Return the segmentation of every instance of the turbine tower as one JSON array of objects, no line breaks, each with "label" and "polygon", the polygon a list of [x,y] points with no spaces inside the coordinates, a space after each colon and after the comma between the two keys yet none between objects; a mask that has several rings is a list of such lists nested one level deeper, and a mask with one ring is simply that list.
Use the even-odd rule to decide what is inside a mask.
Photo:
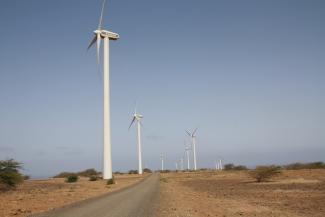
[{"label": "turbine tower", "polygon": [[162,155],[160,156],[161,164],[161,171],[165,170],[164,169],[164,156]]},{"label": "turbine tower", "polygon": [[100,49],[100,44],[102,39],[104,41],[103,56],[103,85],[104,89],[103,100],[103,179],[113,179],[112,172],[112,168],[111,145],[111,137],[110,114],[110,99],[109,76],[109,40],[115,40],[119,39],[119,34],[115,33],[102,29],[103,18],[103,14],[106,0],[104,0],[102,4],[101,14],[100,16],[98,28],[94,32],[94,37],[90,44],[89,43],[88,49],[97,42],[97,60],[98,66],[100,63],[99,57]]},{"label": "turbine tower", "polygon": [[142,115],[137,113],[136,108],[130,125],[129,128],[130,129],[132,125],[136,120],[137,122],[137,130],[138,146],[138,174],[142,174],[143,173],[142,166],[142,159],[141,142],[141,129],[142,123],[141,125],[141,120],[143,117]]},{"label": "turbine tower", "polygon": [[185,144],[187,143],[184,141],[185,149],[185,151],[187,159],[187,170],[191,169],[190,168],[190,164],[189,151],[191,150],[189,146]]},{"label": "turbine tower", "polygon": [[183,172],[184,168],[183,158],[183,156],[180,160],[181,169]]},{"label": "turbine tower", "polygon": [[219,170],[219,161],[218,163],[216,159],[215,162],[215,169],[218,170]]},{"label": "turbine tower", "polygon": [[194,170],[197,170],[196,152],[196,138],[195,133],[196,135],[197,128],[192,132],[190,132],[186,130],[186,132],[191,139],[193,151],[193,156]]}]

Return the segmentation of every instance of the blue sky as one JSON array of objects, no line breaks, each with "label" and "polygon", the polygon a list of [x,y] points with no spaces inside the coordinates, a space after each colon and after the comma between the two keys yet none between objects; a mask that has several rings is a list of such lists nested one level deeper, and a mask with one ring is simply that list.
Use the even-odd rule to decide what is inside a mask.
[{"label": "blue sky", "polygon": [[[167,167],[173,168],[175,161],[183,155],[185,134],[184,130],[198,128],[197,137],[198,167],[212,167],[215,159],[221,156],[227,162],[249,165],[325,160],[325,2],[320,0],[264,0],[197,1],[191,0],[165,1],[133,0],[109,0],[105,9],[104,22],[106,29],[119,33],[121,39],[111,43],[111,97],[113,170],[128,170],[137,166],[135,129],[127,130],[134,108],[134,102],[138,101],[138,110],[144,115],[143,146],[144,165],[154,169],[159,167],[159,154],[165,153]],[[48,176],[64,170],[74,171],[94,167],[101,170],[102,132],[102,84],[97,72],[95,49],[85,51],[98,24],[101,1],[81,0],[32,1],[5,0],[0,2],[0,159],[14,158],[24,163],[26,173],[36,176]]]}]

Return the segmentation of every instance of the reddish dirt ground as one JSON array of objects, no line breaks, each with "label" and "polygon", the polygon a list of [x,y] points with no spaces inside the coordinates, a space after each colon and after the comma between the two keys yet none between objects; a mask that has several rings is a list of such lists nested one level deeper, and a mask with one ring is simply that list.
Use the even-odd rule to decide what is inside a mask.
[{"label": "reddish dirt ground", "polygon": [[161,174],[161,185],[160,208],[157,216],[162,217],[200,217],[207,216],[230,217],[240,216],[251,217],[325,217],[325,170],[305,170],[283,171],[281,175],[267,182],[261,183],[256,183],[245,171],[229,172],[225,171],[219,172],[177,173]]},{"label": "reddish dirt ground", "polygon": [[70,204],[79,201],[83,200],[113,191],[129,186],[143,179],[146,175],[142,176],[138,175],[119,175],[115,176],[116,184],[107,186],[105,180],[89,181],[88,178],[80,178],[78,182],[74,183],[66,183],[64,179],[60,178],[45,180],[34,180],[26,181],[15,190],[4,192],[0,192],[0,217],[11,217],[16,216],[21,217],[28,216],[32,214],[42,212]]}]

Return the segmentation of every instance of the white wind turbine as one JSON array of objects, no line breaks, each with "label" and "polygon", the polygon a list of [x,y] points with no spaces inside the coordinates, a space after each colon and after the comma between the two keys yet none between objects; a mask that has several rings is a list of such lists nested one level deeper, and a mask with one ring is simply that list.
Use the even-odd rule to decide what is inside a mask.
[{"label": "white wind turbine", "polygon": [[161,171],[165,170],[164,169],[164,156],[162,155],[160,156],[161,164]]},{"label": "white wind turbine", "polygon": [[216,159],[215,162],[215,169],[218,170],[219,170],[219,161],[218,163]]},{"label": "white wind turbine", "polygon": [[222,159],[219,159],[219,169],[222,170],[223,170]]},{"label": "white wind turbine", "polygon": [[180,168],[182,172],[184,170],[184,166],[183,157],[180,159],[180,164],[181,168]]},{"label": "white wind turbine", "polygon": [[186,132],[191,139],[193,151],[193,156],[194,170],[197,170],[196,152],[196,138],[195,133],[196,135],[197,128],[192,132],[190,132],[186,130]]},{"label": "white wind turbine", "polygon": [[103,18],[103,14],[106,0],[103,0],[100,18],[99,21],[98,29],[94,31],[95,36],[89,45],[88,49],[95,43],[97,42],[97,60],[98,66],[100,62],[99,57],[101,40],[105,41],[104,42],[103,57],[103,84],[104,88],[103,101],[103,111],[104,115],[103,119],[103,179],[112,179],[112,168],[111,145],[111,138],[110,115],[110,100],[109,77],[109,40],[115,40],[119,39],[119,35],[115,33],[102,29]]},{"label": "white wind turbine", "polygon": [[138,174],[142,174],[143,173],[142,166],[142,158],[141,141],[141,129],[142,123],[141,125],[141,120],[143,117],[142,115],[137,113],[136,108],[130,125],[129,128],[130,129],[132,125],[136,120],[137,124],[137,130],[138,148]]},{"label": "white wind turbine", "polygon": [[190,157],[189,153],[191,149],[189,145],[188,146],[184,140],[185,150],[185,151],[187,159],[187,170],[191,169],[190,168]]}]

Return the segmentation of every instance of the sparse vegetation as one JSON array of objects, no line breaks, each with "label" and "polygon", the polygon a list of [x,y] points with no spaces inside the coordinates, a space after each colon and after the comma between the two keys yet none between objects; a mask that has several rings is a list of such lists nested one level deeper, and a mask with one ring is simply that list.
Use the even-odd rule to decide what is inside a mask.
[{"label": "sparse vegetation", "polygon": [[93,176],[97,176],[99,174],[95,169],[91,168],[92,169],[87,169],[83,171],[78,172],[77,175],[80,176],[89,177]]},{"label": "sparse vegetation", "polygon": [[128,174],[138,174],[138,170],[129,170]]},{"label": "sparse vegetation", "polygon": [[52,178],[66,178],[70,176],[76,175],[76,173],[70,172],[62,172],[57,175]]},{"label": "sparse vegetation", "polygon": [[325,169],[325,163],[323,162],[313,162],[309,163],[297,163],[289,164],[282,167],[285,169],[291,170],[308,169]]},{"label": "sparse vegetation", "polygon": [[152,172],[149,168],[145,168],[143,171],[143,172],[148,173],[152,173]]},{"label": "sparse vegetation", "polygon": [[89,177],[89,181],[97,181],[99,179],[98,176],[94,175]]},{"label": "sparse vegetation", "polygon": [[172,171],[168,170],[160,170],[160,173],[170,173]]},{"label": "sparse vegetation", "polygon": [[12,159],[8,160],[1,160],[0,163],[0,187],[1,189],[0,190],[9,190],[16,187],[19,183],[23,182],[24,179],[22,174],[19,171],[19,169],[22,169],[21,163],[17,162]]},{"label": "sparse vegetation", "polygon": [[229,164],[225,164],[224,166],[224,170],[247,170],[247,167],[243,165],[235,165],[231,163]]},{"label": "sparse vegetation", "polygon": [[251,170],[249,174],[253,178],[258,182],[264,182],[275,176],[279,175],[281,173],[280,168],[281,167],[273,166],[257,166],[255,170]]},{"label": "sparse vegetation", "polygon": [[115,182],[114,177],[110,179],[108,179],[106,184],[109,185],[115,184]]},{"label": "sparse vegetation", "polygon": [[120,175],[123,175],[124,173],[117,171],[112,174]]},{"label": "sparse vegetation", "polygon": [[67,177],[66,178],[66,182],[69,183],[73,183],[78,181],[78,176],[74,174],[75,175],[71,175]]},{"label": "sparse vegetation", "polygon": [[225,164],[224,166],[224,170],[233,170],[234,166],[234,164]]},{"label": "sparse vegetation", "polygon": [[93,169],[88,169],[78,172],[74,173],[76,172],[62,172],[52,178],[66,178],[70,176],[75,176],[73,175],[80,176],[89,177],[94,176],[98,176],[100,173],[96,171],[96,170],[92,168]]}]

